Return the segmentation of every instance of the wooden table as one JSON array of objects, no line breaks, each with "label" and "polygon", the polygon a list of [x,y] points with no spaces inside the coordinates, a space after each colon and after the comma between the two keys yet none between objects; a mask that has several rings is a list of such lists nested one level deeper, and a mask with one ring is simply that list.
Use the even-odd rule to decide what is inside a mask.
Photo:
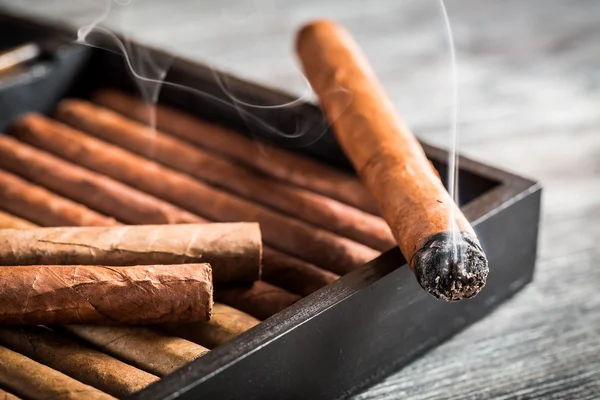
[{"label": "wooden table", "polygon": [[[600,0],[447,0],[458,52],[460,79],[461,153],[541,181],[545,191],[540,251],[535,282],[499,310],[380,384],[355,397],[359,399],[427,399],[516,398],[591,399],[600,397],[600,226]],[[150,0],[137,1],[116,0],[106,23],[118,31],[134,32],[137,39],[168,48],[187,57],[201,59],[242,76],[303,94],[307,88],[292,54],[292,32],[309,18],[327,16],[341,21],[357,36],[402,115],[421,138],[444,147],[448,142],[451,99],[447,43],[437,0],[422,0],[272,0],[207,2]],[[103,13],[97,2],[0,0],[0,5],[79,25],[87,24]]]}]

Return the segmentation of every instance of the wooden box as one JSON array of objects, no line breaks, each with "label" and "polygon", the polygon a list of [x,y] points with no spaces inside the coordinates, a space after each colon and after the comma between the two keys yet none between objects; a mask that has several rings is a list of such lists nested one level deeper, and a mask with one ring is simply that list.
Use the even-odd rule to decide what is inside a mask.
[{"label": "wooden box", "polygon": [[[489,260],[490,274],[486,288],[474,299],[450,304],[436,300],[422,290],[397,249],[390,250],[368,264],[309,296],[236,338],[130,398],[135,399],[321,399],[344,398],[379,381],[488,314],[532,280],[536,256],[541,190],[539,184],[465,158],[461,158],[459,175],[461,207],[475,228]],[[0,20],[0,46],[4,48],[29,40],[38,41],[45,48],[43,57],[18,76],[0,82],[0,129],[4,129],[15,116],[28,111],[49,112],[61,98],[68,96],[86,97],[95,89],[110,86],[132,91],[136,87],[121,58],[109,52],[71,43],[75,36],[56,26],[4,16]],[[242,118],[215,80],[215,72],[197,63],[176,58],[165,80],[201,91],[204,95],[166,86],[161,91],[160,102],[254,135],[260,139],[285,145],[302,143],[286,141],[251,122],[255,119],[265,121],[283,132],[293,132],[300,120],[317,141],[295,150],[339,168],[350,169],[349,165],[326,126],[318,108],[311,104],[273,110],[244,108],[253,118]],[[286,94],[218,73],[226,81],[229,89],[248,102],[256,104],[282,104],[292,99]],[[446,175],[447,152],[425,144],[429,157],[442,176]],[[154,57],[166,57],[165,53],[154,51]]]}]

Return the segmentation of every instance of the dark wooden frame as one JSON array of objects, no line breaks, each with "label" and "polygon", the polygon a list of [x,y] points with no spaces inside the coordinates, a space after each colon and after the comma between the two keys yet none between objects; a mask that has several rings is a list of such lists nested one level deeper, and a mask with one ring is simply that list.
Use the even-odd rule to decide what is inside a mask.
[{"label": "dark wooden frame", "polygon": [[[486,315],[532,280],[536,256],[541,190],[540,186],[534,182],[483,164],[460,157],[460,172],[462,209],[475,228],[488,256],[491,271],[487,286],[475,299],[449,304],[434,299],[420,288],[398,250],[390,250],[370,263],[300,301],[203,357],[129,398],[134,399],[285,399],[300,398],[321,399],[344,398],[382,379]],[[41,75],[25,76],[0,86],[0,128],[21,112],[33,110],[47,112],[64,96],[77,95],[85,97],[95,88],[109,85],[132,90],[131,80],[118,57],[70,43],[71,34],[62,27],[0,16],[0,25],[27,40],[41,40],[47,54],[36,66],[46,68]],[[215,104],[186,92],[165,88],[159,101],[252,133],[260,139],[281,144],[279,139],[248,124],[234,107]],[[191,61],[175,59],[166,80],[199,89],[225,100],[226,96],[215,82],[215,71]],[[305,104],[273,114],[251,108],[245,111],[285,131],[298,117],[310,122],[311,130],[326,131],[321,113],[314,105]],[[285,103],[291,96],[218,73],[245,100],[260,104]],[[350,168],[330,132],[326,132],[318,141],[296,150],[340,168]],[[424,144],[428,156],[444,176],[447,152]],[[166,53],[149,49],[158,57],[167,57]]]}]

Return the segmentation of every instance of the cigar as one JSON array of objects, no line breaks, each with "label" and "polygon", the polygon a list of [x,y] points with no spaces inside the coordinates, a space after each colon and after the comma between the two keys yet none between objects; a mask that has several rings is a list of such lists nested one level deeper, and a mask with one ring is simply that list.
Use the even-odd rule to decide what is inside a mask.
[{"label": "cigar", "polygon": [[51,324],[102,324],[106,325],[125,324],[159,324],[171,322],[193,322],[209,320],[212,306],[212,287],[210,266],[206,264],[185,264],[181,265],[162,265],[118,267],[72,265],[19,266],[0,268],[0,297],[2,301],[2,309],[0,313],[0,324],[46,325]]},{"label": "cigar", "polygon": [[258,281],[250,286],[229,286],[217,287],[215,291],[215,301],[223,303],[249,314],[261,320],[266,319],[275,314],[283,310],[302,298],[301,297],[269,284],[263,281]]},{"label": "cigar", "polygon": [[132,327],[115,327],[80,325],[66,325],[65,329],[80,338],[94,345],[103,351],[148,372],[162,377],[169,374],[206,354],[209,350],[202,346],[182,338],[167,336],[150,328]]},{"label": "cigar", "polygon": [[[364,183],[376,200],[383,216],[390,226],[404,256],[413,270],[421,286],[435,297],[450,301],[473,297],[483,288],[489,271],[485,255],[471,226],[433,171],[419,143],[397,114],[362,52],[344,29],[330,21],[321,20],[309,24],[301,29],[297,37],[296,48],[307,78],[318,96],[321,106],[332,123],[338,140]],[[340,101],[339,90],[352,94],[352,102]]]},{"label": "cigar", "polygon": [[20,398],[12,394],[5,391],[0,388],[0,400],[20,400]]},{"label": "cigar", "polygon": [[252,282],[260,278],[262,244],[259,226],[255,223],[229,223],[221,224],[151,225],[138,226],[41,228],[25,230],[0,230],[0,265],[101,265],[105,266],[210,263],[214,282],[220,283],[237,282]]},{"label": "cigar", "polygon": [[[216,220],[258,221],[261,225],[265,240],[272,245],[322,267],[330,269],[338,263],[353,269],[375,258],[379,253],[373,249],[285,215],[217,189],[195,180],[194,190],[199,198],[212,199],[212,203],[203,203],[202,212],[197,213],[208,218]],[[75,100],[64,100],[58,106],[56,112],[58,118],[75,127],[97,136],[104,135],[102,129],[95,129],[94,116],[80,114],[83,102]],[[105,116],[97,113],[98,120]],[[215,207],[215,203],[220,203]],[[189,210],[190,208],[181,206]],[[150,136],[146,139],[151,140]]]},{"label": "cigar", "polygon": [[130,222],[138,218],[143,218],[150,223],[179,223],[194,222],[194,217],[189,213],[146,194],[138,191],[112,179],[69,163],[49,154],[31,147],[7,136],[0,136],[0,167],[20,175],[25,178],[76,201],[85,202],[91,207],[101,212],[114,215],[118,219],[125,222]]},{"label": "cigar", "polygon": [[107,226],[118,224],[115,220],[95,212],[79,204],[56,195],[40,187],[30,183],[5,171],[0,170],[0,208],[4,210],[41,225],[65,225]]},{"label": "cigar", "polygon": [[369,193],[355,177],[338,170],[292,152],[262,143],[258,144],[250,138],[241,135],[222,126],[203,121],[175,109],[160,105],[150,105],[118,91],[104,90],[94,94],[91,99],[102,105],[143,123],[148,123],[151,109],[155,109],[158,128],[183,139],[223,155],[249,167],[263,174],[331,198],[373,214],[378,214],[377,206]]},{"label": "cigar", "polygon": [[260,321],[252,316],[241,311],[223,304],[215,303],[213,307],[211,318],[208,322],[202,322],[190,324],[170,324],[162,326],[162,329],[169,333],[186,339],[212,349],[231,340],[246,331],[260,323]]},{"label": "cigar", "polygon": [[4,347],[0,346],[0,385],[4,387],[17,395],[27,399],[38,400],[58,399],[71,400],[81,399],[92,400],[104,400],[115,399],[111,396],[80,382],[60,372],[56,371],[29,358]]},{"label": "cigar", "polygon": [[1,327],[0,332],[0,344],[10,349],[67,375],[79,381],[119,398],[132,394],[159,380],[159,378],[116,359],[93,348],[84,346],[72,338],[42,327]]},{"label": "cigar", "polygon": [[[257,205],[235,197],[206,185],[184,174],[167,168],[115,146],[91,137],[64,125],[34,114],[30,114],[16,121],[10,132],[25,141],[92,170],[106,175],[214,221],[256,221],[260,223],[264,241],[281,250],[340,274],[348,272],[378,256],[379,252],[357,243],[330,233]],[[267,259],[265,258],[264,273],[267,274]]]},{"label": "cigar", "polygon": [[151,129],[105,108],[81,100],[68,100],[61,103],[57,111],[59,118],[75,127],[132,152],[151,159],[173,169],[193,176],[212,185],[223,188],[243,197],[326,229],[378,250],[384,251],[394,247],[395,242],[389,228],[383,219],[327,197],[262,176],[245,167],[209,153],[184,141]]},{"label": "cigar", "polygon": [[0,229],[30,229],[36,226],[30,222],[15,216],[2,211],[0,211]]}]

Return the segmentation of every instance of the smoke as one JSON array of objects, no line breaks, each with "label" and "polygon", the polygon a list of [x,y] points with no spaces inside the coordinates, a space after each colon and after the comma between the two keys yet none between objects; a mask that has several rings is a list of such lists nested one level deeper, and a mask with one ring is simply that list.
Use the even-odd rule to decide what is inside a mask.
[{"label": "smoke", "polygon": [[127,27],[132,12],[134,11],[133,0],[104,0],[104,8],[101,14],[89,24],[78,28],[76,43],[100,48],[117,53],[122,55],[139,91],[141,96],[149,105],[149,123],[153,132],[156,125],[156,113],[153,105],[157,103],[160,91],[173,58],[164,57],[160,58],[153,57],[150,51],[133,43],[129,38],[128,32],[123,32],[121,39],[109,29],[100,24],[111,18],[125,18],[125,24]]},{"label": "smoke", "polygon": [[[315,142],[326,132],[330,125],[324,118],[319,120],[307,119],[299,112],[293,112],[311,98],[312,90],[306,78],[298,71],[304,82],[305,91],[295,99],[276,104],[259,104],[243,97],[241,93],[235,93],[234,85],[216,67],[208,65],[211,69],[214,80],[225,95],[225,100],[196,88],[167,81],[165,78],[174,58],[154,56],[151,51],[131,40],[129,30],[135,25],[136,5],[144,0],[103,0],[103,7],[98,16],[89,23],[78,29],[76,43],[99,48],[122,55],[126,66],[134,80],[140,95],[148,105],[148,121],[153,133],[156,128],[156,113],[155,106],[158,101],[161,89],[165,87],[173,88],[193,95],[216,104],[234,109],[246,124],[248,130],[251,134],[286,147],[300,147],[309,145]],[[243,9],[235,8],[230,9],[222,3],[220,17],[229,22],[238,23],[258,18],[261,9],[252,1],[244,4]],[[288,109],[286,115],[291,116],[294,121],[286,121],[286,125],[295,128],[283,131],[267,122],[270,118],[264,118],[265,114],[277,118],[273,113],[281,113],[281,109]],[[339,97],[343,103],[350,104],[352,95],[339,89]],[[119,34],[107,27],[107,21],[119,26]]]},{"label": "smoke", "polygon": [[[312,97],[312,90],[309,83],[299,70],[298,74],[303,80],[305,90],[296,98],[285,102],[268,104],[258,104],[255,99],[249,98],[243,93],[236,93],[235,85],[214,66],[210,66],[214,80],[225,95],[225,99],[192,87],[170,82],[165,79],[174,58],[152,56],[152,52],[130,40],[128,30],[135,26],[134,19],[137,14],[136,5],[144,0],[103,0],[104,7],[93,21],[78,30],[77,43],[98,47],[121,54],[139,90],[141,96],[150,105],[148,110],[150,125],[153,132],[156,125],[155,105],[158,101],[161,88],[170,87],[188,93],[218,105],[233,109],[245,122],[249,132],[254,135],[286,147],[298,147],[310,145],[319,139],[331,124],[323,119],[318,120],[306,118],[304,113],[294,112]],[[449,134],[450,139],[448,165],[448,190],[453,200],[458,204],[458,180],[459,106],[458,68],[451,24],[444,0],[438,0],[445,34],[448,43],[452,92],[450,127]],[[260,5],[255,1],[242,2],[234,1],[230,8],[227,1],[220,2],[220,13],[205,18],[222,18],[224,27],[228,23],[257,26],[266,11],[264,2]],[[285,108],[286,127],[291,127],[283,131],[268,122],[281,115]],[[340,103],[349,105],[352,99],[352,94],[340,89],[334,95],[338,98]],[[105,26],[107,21],[114,22],[120,18],[119,36]],[[455,238],[456,228],[453,207],[449,229]],[[224,29],[213,34],[220,35],[232,35]],[[244,34],[238,29],[234,29],[236,34]],[[340,107],[342,113],[347,107]],[[329,116],[332,121],[337,116]]]},{"label": "smoke", "polygon": [[[450,130],[450,143],[448,155],[448,192],[457,205],[459,204],[458,193],[458,185],[459,159],[458,155],[459,137],[458,124],[459,126],[459,89],[458,66],[453,34],[449,16],[445,5],[444,0],[439,0],[439,3],[448,44],[450,61],[450,79],[452,87],[452,92]],[[455,207],[450,207],[449,229],[451,236],[455,257],[462,257],[458,252],[458,237],[459,233],[455,218]]]}]

